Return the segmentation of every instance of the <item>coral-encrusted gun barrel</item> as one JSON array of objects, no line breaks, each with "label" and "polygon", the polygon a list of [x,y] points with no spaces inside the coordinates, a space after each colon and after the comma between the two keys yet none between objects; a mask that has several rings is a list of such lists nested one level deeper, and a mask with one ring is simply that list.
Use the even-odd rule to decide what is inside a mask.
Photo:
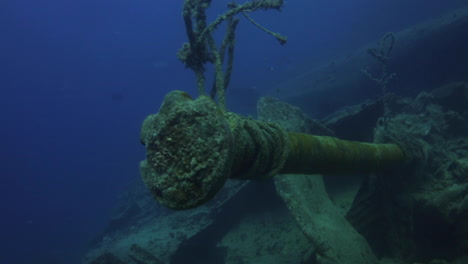
[{"label": "coral-encrusted gun barrel", "polygon": [[386,167],[402,163],[406,158],[405,152],[397,144],[373,144],[341,140],[336,138],[286,132],[278,125],[241,117],[232,113],[223,113],[210,97],[202,96],[194,100],[186,93],[181,91],[173,91],[166,96],[158,113],[148,116],[144,121],[141,132],[141,141],[146,147],[146,158],[140,165],[143,180],[156,199],[165,206],[175,209],[189,209],[202,204],[211,199],[221,188],[228,178],[253,179],[264,179],[279,174],[320,174],[365,172],[376,171]]}]

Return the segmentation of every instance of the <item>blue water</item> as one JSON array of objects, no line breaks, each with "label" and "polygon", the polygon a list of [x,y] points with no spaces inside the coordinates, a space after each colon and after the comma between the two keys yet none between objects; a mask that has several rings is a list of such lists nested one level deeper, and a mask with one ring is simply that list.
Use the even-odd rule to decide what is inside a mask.
[{"label": "blue water", "polygon": [[[186,38],[181,13],[182,1],[166,0],[60,0],[32,1],[16,0],[0,2],[0,174],[1,178],[0,201],[0,264],[39,263],[78,263],[92,240],[105,226],[116,200],[129,184],[139,178],[138,162],[144,158],[144,149],[139,143],[139,129],[141,122],[148,113],[156,112],[163,97],[169,90],[182,89],[196,96],[194,75],[178,61],[175,54]],[[334,0],[289,0],[282,13],[263,12],[253,15],[262,24],[289,37],[289,41],[284,47],[243,19],[238,27],[235,63],[230,90],[230,109],[245,114],[252,113],[256,98],[268,90],[272,82],[286,77],[306,62],[313,64],[351,51],[382,36],[386,32],[399,30],[410,24],[430,18],[462,4],[467,0],[435,1],[409,0]],[[213,17],[228,1],[216,1],[211,10]]]}]

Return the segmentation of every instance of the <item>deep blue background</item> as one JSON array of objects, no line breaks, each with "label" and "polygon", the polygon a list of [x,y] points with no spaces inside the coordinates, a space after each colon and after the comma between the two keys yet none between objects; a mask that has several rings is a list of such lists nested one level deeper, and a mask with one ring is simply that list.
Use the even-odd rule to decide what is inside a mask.
[{"label": "deep blue background", "polygon": [[[144,149],[139,143],[139,126],[146,115],[157,110],[164,94],[173,89],[183,89],[195,95],[193,74],[176,59],[176,52],[186,38],[181,16],[182,0],[92,0],[53,0],[35,1],[16,0],[0,2],[0,173],[1,178],[0,201],[0,263],[78,263],[90,240],[102,231],[116,201],[127,185],[139,177],[138,162],[144,158]],[[262,12],[251,15],[264,25],[289,37],[288,45],[282,47],[270,36],[261,32],[243,19],[238,28],[235,66],[229,93],[231,110],[245,113],[252,109],[255,97],[262,94],[273,81],[284,78],[303,67],[349,52],[362,45],[377,40],[386,32],[400,30],[406,25],[431,18],[467,1],[376,0],[289,0],[282,13]],[[214,17],[228,1],[218,0],[211,10]]]}]

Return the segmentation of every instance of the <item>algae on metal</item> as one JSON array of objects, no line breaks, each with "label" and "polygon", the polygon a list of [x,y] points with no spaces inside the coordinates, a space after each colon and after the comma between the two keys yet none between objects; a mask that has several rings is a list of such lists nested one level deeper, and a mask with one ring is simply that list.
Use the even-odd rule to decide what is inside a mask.
[{"label": "algae on metal", "polygon": [[146,147],[146,158],[140,165],[143,180],[157,200],[164,205],[174,209],[189,209],[200,205],[211,199],[222,187],[228,178],[255,180],[270,178],[281,173],[297,174],[336,173],[350,173],[376,171],[403,162],[411,155],[395,144],[375,144],[341,140],[337,138],[290,132],[286,132],[282,127],[276,124],[242,117],[233,113],[223,113],[215,102],[205,95],[193,100],[186,93],[179,91],[173,91],[167,95],[158,114],[151,115],[144,121],[141,133],[141,141]]}]

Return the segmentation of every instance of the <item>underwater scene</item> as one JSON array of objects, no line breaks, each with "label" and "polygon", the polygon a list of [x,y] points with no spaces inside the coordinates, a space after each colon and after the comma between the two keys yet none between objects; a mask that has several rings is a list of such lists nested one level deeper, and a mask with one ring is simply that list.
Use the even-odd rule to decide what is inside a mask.
[{"label": "underwater scene", "polygon": [[379,0],[294,0],[165,0],[53,0],[37,1],[17,0],[0,2],[0,84],[1,226],[0,264],[468,264],[468,0]]}]

